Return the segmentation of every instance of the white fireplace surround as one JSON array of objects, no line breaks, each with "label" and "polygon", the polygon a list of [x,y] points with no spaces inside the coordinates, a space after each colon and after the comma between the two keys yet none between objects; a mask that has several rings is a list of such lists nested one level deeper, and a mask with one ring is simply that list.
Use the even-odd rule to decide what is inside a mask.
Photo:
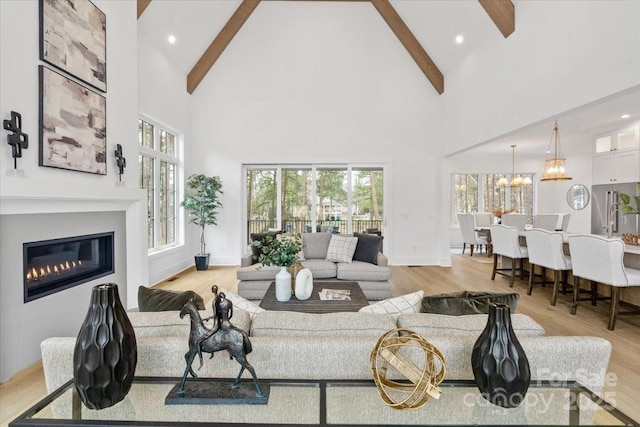
[{"label": "white fireplace surround", "polygon": [[[4,382],[15,373],[40,359],[40,342],[48,335],[64,334],[68,336],[76,333],[86,313],[91,289],[95,284],[105,281],[118,281],[122,302],[128,308],[137,307],[137,290],[139,285],[148,285],[147,225],[146,194],[142,189],[102,185],[96,189],[80,180],[71,195],[68,188],[64,192],[46,180],[30,179],[3,176],[0,180],[0,228],[2,235],[0,265],[1,323],[0,328],[2,344],[0,351],[0,382]],[[23,304],[22,261],[22,242],[91,233],[95,225],[99,232],[115,229],[116,269],[114,274]],[[62,236],[47,228],[49,224],[64,224]],[[39,235],[44,230],[45,236]]]}]

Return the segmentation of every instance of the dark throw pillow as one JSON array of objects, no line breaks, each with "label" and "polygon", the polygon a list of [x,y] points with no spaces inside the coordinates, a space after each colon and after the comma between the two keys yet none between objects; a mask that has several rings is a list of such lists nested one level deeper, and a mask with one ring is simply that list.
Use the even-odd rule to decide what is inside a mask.
[{"label": "dark throw pillow", "polygon": [[427,313],[451,315],[455,316],[473,314],[488,314],[490,308],[493,304],[500,303],[509,305],[511,313],[515,313],[517,304],[519,297],[519,293],[499,293],[462,291],[454,293],[425,296],[422,301],[422,312]]},{"label": "dark throw pillow", "polygon": [[383,237],[379,235],[354,233],[354,237],[358,238],[357,245],[353,257],[353,261],[360,261],[377,264],[377,254],[382,251],[382,243]]},{"label": "dark throw pillow", "polygon": [[204,310],[205,308],[203,299],[196,292],[192,291],[179,292],[148,288],[143,286],[139,286],[138,293],[138,306],[140,312],[171,311],[179,311],[192,297],[198,310]]}]

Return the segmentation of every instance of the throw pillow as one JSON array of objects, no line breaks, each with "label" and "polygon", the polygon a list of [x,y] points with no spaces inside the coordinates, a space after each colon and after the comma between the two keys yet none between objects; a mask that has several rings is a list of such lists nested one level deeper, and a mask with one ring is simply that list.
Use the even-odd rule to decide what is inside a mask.
[{"label": "throw pillow", "polygon": [[353,237],[334,235],[331,238],[327,252],[326,260],[334,262],[340,262],[351,263],[356,247],[358,241],[358,237]]},{"label": "throw pillow", "polygon": [[373,264],[377,264],[377,259],[378,253],[382,251],[382,236],[371,234],[366,234],[354,233],[354,237],[358,237],[358,240],[353,257],[353,261],[358,261],[367,262]]},{"label": "throw pillow", "polygon": [[383,314],[395,314],[416,313],[420,313],[422,300],[424,292],[421,290],[416,292],[380,301],[361,308],[359,312]]},{"label": "throw pillow", "polygon": [[203,299],[198,294],[193,291],[180,292],[148,288],[144,286],[139,286],[138,295],[138,304],[140,312],[167,311],[179,311],[192,297],[198,310],[205,310]]},{"label": "throw pillow", "polygon": [[265,310],[252,302],[238,295],[228,291],[224,291],[226,299],[229,299],[234,306],[235,307],[248,313],[252,319],[257,313],[264,312]]},{"label": "throw pillow", "polygon": [[505,293],[475,292],[464,291],[452,293],[432,295],[424,297],[422,301],[422,313],[442,314],[454,316],[476,314],[488,314],[491,306],[496,303],[501,303],[509,305],[511,313],[515,313],[519,297],[519,293]]}]

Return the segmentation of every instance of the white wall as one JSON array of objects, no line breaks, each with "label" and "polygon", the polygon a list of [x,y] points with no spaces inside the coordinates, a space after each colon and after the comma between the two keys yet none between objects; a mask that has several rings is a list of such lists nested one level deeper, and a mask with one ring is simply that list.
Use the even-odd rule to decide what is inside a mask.
[{"label": "white wall", "polygon": [[[139,113],[181,134],[182,138],[179,148],[184,154],[185,164],[187,168],[193,155],[198,156],[191,149],[183,150],[190,144],[189,95],[186,90],[186,76],[181,72],[171,65],[142,31],[138,31],[138,91]],[[196,227],[190,226],[185,229],[184,220],[180,220],[178,235],[182,236],[186,232],[188,244],[182,244],[177,247],[154,254],[149,257],[149,284],[155,284],[193,265],[193,255],[199,251],[194,244],[198,238],[193,236]],[[182,177],[178,177],[177,188],[179,192],[178,199],[182,201],[182,191],[184,184]]]},{"label": "white wall", "polygon": [[437,243],[442,240],[439,220],[441,213],[441,116],[438,95],[376,11],[367,4],[349,3],[309,3],[275,2],[256,9],[193,94],[191,109],[191,141],[189,148],[194,154],[188,173],[203,173],[222,176],[225,194],[218,227],[210,227],[208,238],[213,264],[236,264],[243,251],[242,237],[245,227],[243,210],[242,163],[360,163],[385,165],[387,173],[385,250],[394,264],[437,264],[450,262]]},{"label": "white wall", "polygon": [[[0,343],[3,352],[0,361],[1,381],[40,357],[39,344],[45,334],[76,335],[89,301],[85,296],[92,284],[87,284],[25,305],[13,297],[15,290],[22,292],[22,280],[12,276],[23,264],[8,257],[16,251],[16,245],[6,247],[5,233],[38,240],[31,232],[39,230],[51,238],[57,225],[60,237],[79,234],[89,225],[85,222],[101,221],[101,217],[91,220],[84,212],[120,211],[124,218],[124,226],[118,225],[123,241],[122,252],[128,258],[119,260],[116,276],[101,279],[119,281],[121,298],[130,303],[139,283],[147,285],[147,258],[143,245],[146,226],[146,209],[140,209],[145,196],[137,187],[137,82],[136,5],[134,1],[118,2],[99,0],[93,2],[107,17],[107,175],[102,176],[38,166],[39,136],[38,122],[39,100],[38,66],[42,63],[39,59],[39,9],[37,0],[0,1],[0,117],[8,119],[12,110],[22,114],[23,129],[29,136],[29,147],[17,162],[23,177],[7,176],[14,169],[10,146],[6,144],[6,132],[3,131],[0,152],[0,219],[3,225],[0,264],[2,283],[1,314],[2,332]],[[129,165],[123,177],[124,185],[119,187],[114,152],[117,143],[122,145]],[[33,219],[31,225],[13,221],[15,217]],[[56,307],[44,309],[52,301]],[[12,357],[6,356],[5,351],[12,351]]]},{"label": "white wall", "polygon": [[613,1],[515,1],[516,31],[508,38],[496,37],[471,54],[459,68],[446,75],[446,90],[443,95],[444,109],[443,135],[445,154],[454,153],[562,112],[634,86],[640,82],[640,3],[635,0]]}]

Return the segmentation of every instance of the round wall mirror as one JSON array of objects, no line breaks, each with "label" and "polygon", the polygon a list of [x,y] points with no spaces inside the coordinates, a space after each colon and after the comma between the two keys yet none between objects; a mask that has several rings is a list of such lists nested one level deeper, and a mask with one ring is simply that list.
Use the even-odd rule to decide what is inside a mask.
[{"label": "round wall mirror", "polygon": [[590,195],[589,191],[585,185],[579,184],[575,184],[570,187],[567,193],[567,202],[572,209],[579,210],[584,209],[588,204],[590,199]]}]

